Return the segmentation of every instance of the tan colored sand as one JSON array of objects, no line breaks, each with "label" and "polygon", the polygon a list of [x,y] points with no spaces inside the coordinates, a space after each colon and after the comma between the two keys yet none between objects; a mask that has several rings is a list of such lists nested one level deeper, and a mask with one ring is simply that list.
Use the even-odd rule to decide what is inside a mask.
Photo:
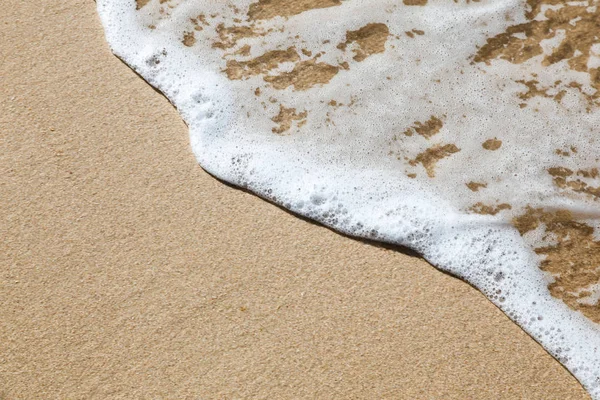
[{"label": "tan colored sand", "polygon": [[575,379],[539,346],[474,289],[418,259],[344,237],[293,216],[249,194],[230,188],[210,177],[196,165],[188,144],[187,130],[174,108],[108,51],[92,1],[73,0],[33,2],[13,1],[0,15],[0,293],[0,399],[152,399],[304,398],[583,399],[587,396]]}]

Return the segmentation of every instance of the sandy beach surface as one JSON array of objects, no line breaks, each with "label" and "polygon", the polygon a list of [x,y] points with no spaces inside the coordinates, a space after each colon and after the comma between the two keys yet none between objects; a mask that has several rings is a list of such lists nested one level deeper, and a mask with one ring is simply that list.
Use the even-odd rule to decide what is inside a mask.
[{"label": "sandy beach surface", "polygon": [[294,216],[250,194],[231,188],[209,176],[197,165],[189,147],[187,129],[170,103],[109,52],[92,0],[43,0],[36,2],[14,1],[3,5],[0,21],[0,399],[213,399],[252,398],[289,399],[306,398],[499,399],[586,399],[586,393],[569,373],[475,289],[461,281],[440,272],[419,258],[348,238]]}]

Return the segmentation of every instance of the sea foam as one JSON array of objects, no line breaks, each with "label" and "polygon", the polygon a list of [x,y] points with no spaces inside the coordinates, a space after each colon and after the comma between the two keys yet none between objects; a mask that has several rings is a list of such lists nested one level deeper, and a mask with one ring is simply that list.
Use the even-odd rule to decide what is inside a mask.
[{"label": "sea foam", "polygon": [[600,175],[598,170],[600,107],[600,34],[598,1],[530,0],[271,0],[98,0],[98,10],[113,52],[171,100],[189,126],[192,148],[201,166],[218,177],[347,234],[407,246],[419,252],[436,267],[469,281],[567,367],[596,399],[600,399],[600,235]]}]

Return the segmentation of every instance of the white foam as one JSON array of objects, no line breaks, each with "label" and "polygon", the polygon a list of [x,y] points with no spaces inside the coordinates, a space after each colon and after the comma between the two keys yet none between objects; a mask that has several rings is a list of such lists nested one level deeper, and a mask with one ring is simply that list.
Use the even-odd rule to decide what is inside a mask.
[{"label": "white foam", "polygon": [[[463,278],[475,286],[568,368],[595,398],[600,400],[600,333],[597,325],[549,294],[547,275],[538,268],[540,260],[509,221],[527,206],[570,210],[596,225],[600,211],[592,198],[558,190],[544,171],[560,162],[566,169],[597,165],[598,141],[594,135],[600,122],[598,108],[588,114],[586,101],[576,89],[568,89],[560,103],[546,97],[531,97],[523,109],[517,94],[525,91],[523,71],[538,71],[537,83],[550,87],[557,79],[585,82],[588,76],[557,63],[540,70],[539,56],[517,65],[494,59],[489,65],[471,62],[473,55],[489,38],[524,20],[526,5],[522,0],[488,0],[477,3],[431,0],[426,7],[408,7],[391,0],[346,0],[339,6],[308,11],[285,19],[280,17],[261,22],[261,26],[276,28],[265,36],[245,38],[239,42],[251,44],[251,57],[291,46],[324,53],[319,60],[334,65],[349,61],[350,70],[341,70],[326,84],[303,91],[273,89],[258,75],[245,80],[228,80],[222,52],[213,48],[217,23],[240,17],[226,3],[206,0],[171,0],[164,5],[154,0],[137,12],[134,0],[98,0],[98,10],[112,51],[170,99],[189,126],[192,147],[200,165],[214,175],[347,234],[407,246],[419,252],[436,267]],[[336,49],[349,32],[371,22],[385,23],[391,32],[384,54],[375,54],[360,62],[352,61],[352,52]],[[437,163],[435,178],[428,177],[422,165],[411,165],[406,161],[436,143],[456,145],[461,151]],[[280,105],[308,112],[305,125],[278,136],[271,131]],[[402,134],[417,121],[427,121],[432,115],[444,119],[441,131],[430,139]],[[192,28],[189,20],[201,13],[216,15],[210,25],[196,32],[196,45],[184,47],[180,38]],[[478,201],[486,204],[511,203],[512,209],[493,216],[469,213],[467,209]],[[495,136],[503,140],[502,151],[483,151],[481,143]],[[487,189],[472,193],[464,183],[487,181]],[[570,158],[558,157],[554,149],[578,148]],[[560,43],[560,35],[541,44],[550,51]],[[410,38],[403,32],[421,28],[426,34]],[[539,231],[528,234],[531,243],[543,240]],[[241,0],[235,6],[245,11],[252,1]],[[290,71],[293,65],[283,63],[276,72]],[[330,99],[346,106],[328,107]],[[258,86],[263,92],[259,98],[253,93]],[[406,173],[417,173],[415,180]]]}]

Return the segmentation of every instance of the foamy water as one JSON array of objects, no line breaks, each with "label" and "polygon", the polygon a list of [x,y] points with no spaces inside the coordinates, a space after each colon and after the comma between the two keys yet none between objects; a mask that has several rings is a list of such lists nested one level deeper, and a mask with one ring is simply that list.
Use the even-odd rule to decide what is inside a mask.
[{"label": "foamy water", "polygon": [[214,175],[347,234],[398,244],[418,250],[433,265],[469,281],[541,344],[580,380],[595,399],[600,399],[600,206],[599,140],[600,114],[600,13],[597,0],[569,2],[562,0],[236,0],[98,0],[98,9],[113,51],[175,105],[190,128],[191,145],[201,166]]}]

